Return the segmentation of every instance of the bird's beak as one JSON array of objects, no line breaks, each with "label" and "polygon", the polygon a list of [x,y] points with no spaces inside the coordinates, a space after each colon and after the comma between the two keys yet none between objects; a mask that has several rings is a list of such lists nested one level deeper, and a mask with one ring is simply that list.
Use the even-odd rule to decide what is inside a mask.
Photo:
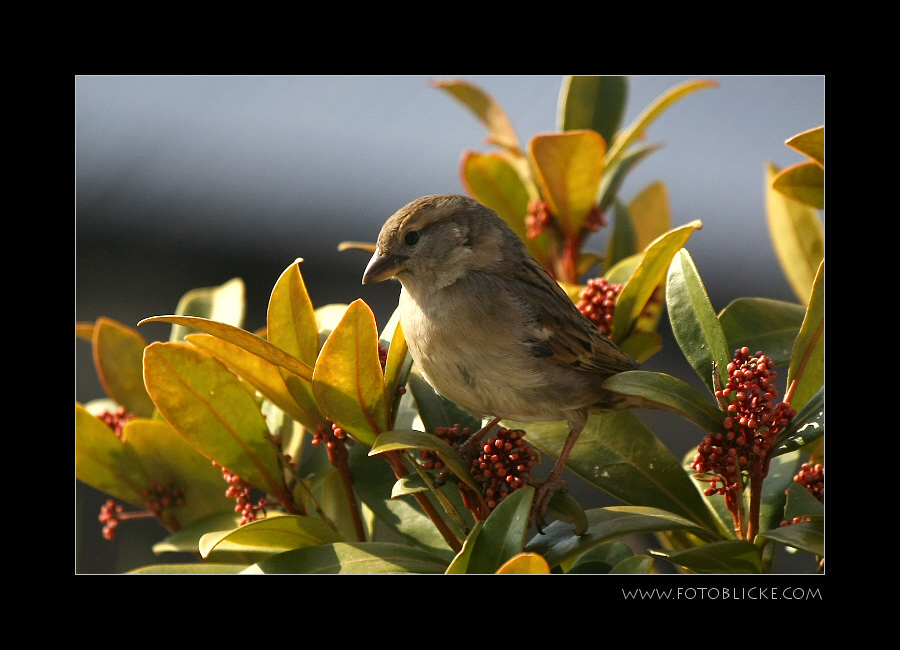
[{"label": "bird's beak", "polygon": [[376,251],[365,269],[362,279],[362,284],[371,284],[381,282],[394,276],[400,269],[402,262],[401,258],[391,255],[384,255]]}]

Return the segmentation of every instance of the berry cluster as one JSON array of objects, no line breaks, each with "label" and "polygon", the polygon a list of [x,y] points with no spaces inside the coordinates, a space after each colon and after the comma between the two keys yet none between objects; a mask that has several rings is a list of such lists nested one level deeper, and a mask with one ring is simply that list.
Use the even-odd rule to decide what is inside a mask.
[{"label": "berry cluster", "polygon": [[586,216],[584,223],[584,227],[596,233],[601,227],[605,227],[607,224],[605,214],[598,205],[594,205]]},{"label": "berry cluster", "polygon": [[116,530],[121,520],[124,510],[123,506],[117,504],[110,498],[101,508],[98,520],[105,525],[102,530],[102,534],[105,539],[110,541],[115,538]]},{"label": "berry cluster", "polygon": [[512,492],[524,486],[531,478],[531,471],[536,459],[533,451],[526,443],[523,437],[526,432],[516,429],[511,430],[501,427],[496,437],[492,437],[482,446],[482,451],[472,463],[471,472],[476,482],[483,486],[483,492],[488,508],[492,510]]},{"label": "berry cluster", "polygon": [[529,201],[527,214],[525,219],[526,231],[527,238],[533,239],[539,236],[550,226],[552,218],[546,202],[541,200],[534,200]]},{"label": "berry cluster", "polygon": [[174,505],[183,506],[185,502],[183,490],[174,483],[173,479],[169,476],[164,483],[156,481],[152,481],[151,487],[143,489],[141,494],[144,500],[145,506],[155,516],[159,518],[164,509]]},{"label": "berry cluster", "polygon": [[105,411],[97,417],[113,430],[118,438],[123,442],[125,442],[123,431],[125,425],[136,416],[127,412],[125,406],[120,406],[114,411]]},{"label": "berry cluster", "polygon": [[794,477],[794,481],[802,485],[815,497],[820,501],[824,501],[824,466],[820,464],[811,465],[809,462],[802,464],[801,468],[797,475]]},{"label": "berry cluster", "polygon": [[735,351],[734,360],[728,364],[729,380],[725,387],[716,391],[716,398],[726,404],[727,416],[723,423],[726,433],[716,432],[705,437],[691,466],[699,472],[717,475],[714,479],[702,478],[711,482],[711,487],[704,491],[708,496],[717,493],[725,495],[728,508],[734,511],[741,496],[740,489],[743,484],[741,474],[745,471],[764,478],[768,470],[768,454],[772,441],[796,414],[788,402],[776,402],[778,392],[774,384],[777,374],[774,370],[775,362],[760,352],[751,356],[747,347]]},{"label": "berry cluster", "polygon": [[[456,424],[452,427],[437,427],[435,431],[436,436],[451,446],[457,448],[467,440],[472,434],[470,427],[461,428],[459,424]],[[443,470],[444,465],[440,458],[436,453],[426,450],[421,450],[420,455],[425,469]]]},{"label": "berry cluster", "polygon": [[611,325],[615,310],[616,300],[624,285],[610,283],[603,277],[589,279],[587,285],[581,292],[577,306],[580,312],[593,322],[606,336],[610,335]]},{"label": "berry cluster", "polygon": [[[226,467],[221,467],[224,478],[229,487],[226,490],[226,498],[236,498],[235,512],[243,515],[238,525],[243,525],[257,520],[260,512],[265,516],[267,512],[267,501],[264,496],[254,505],[251,500],[250,495],[250,488],[241,477],[231,472]],[[216,461],[212,461],[214,466],[220,466]]]},{"label": "berry cluster", "polygon": [[327,423],[318,423],[316,432],[313,434],[312,445],[317,446],[324,443],[327,449],[331,450],[338,440],[347,443],[352,442],[352,439],[348,438],[346,432],[336,424],[332,424],[329,432]]}]

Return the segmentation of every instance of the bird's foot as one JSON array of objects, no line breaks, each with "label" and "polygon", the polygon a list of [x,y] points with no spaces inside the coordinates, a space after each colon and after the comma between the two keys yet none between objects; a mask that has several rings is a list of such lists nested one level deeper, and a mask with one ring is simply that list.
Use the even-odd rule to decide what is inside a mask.
[{"label": "bird's foot", "polygon": [[536,486],[537,488],[532,507],[532,514],[536,528],[540,534],[544,534],[543,530],[546,525],[546,514],[548,507],[550,501],[556,492],[561,491],[567,491],[567,483],[554,473],[550,473],[552,474],[543,482]]}]

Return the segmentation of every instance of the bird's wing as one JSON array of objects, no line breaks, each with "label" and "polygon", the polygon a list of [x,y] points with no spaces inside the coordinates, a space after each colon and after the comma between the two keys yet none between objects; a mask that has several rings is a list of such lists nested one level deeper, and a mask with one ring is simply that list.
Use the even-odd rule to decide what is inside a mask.
[{"label": "bird's wing", "polygon": [[533,336],[531,343],[535,356],[550,357],[556,364],[608,375],[637,368],[634,361],[620,350],[588,319],[581,313],[559,285],[536,260],[529,258],[524,261],[516,279],[523,300],[525,311],[534,321],[526,327]]}]

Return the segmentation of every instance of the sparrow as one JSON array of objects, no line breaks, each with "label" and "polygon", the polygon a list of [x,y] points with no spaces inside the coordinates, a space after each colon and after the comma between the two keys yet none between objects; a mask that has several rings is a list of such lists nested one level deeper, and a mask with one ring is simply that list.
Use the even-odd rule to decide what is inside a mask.
[{"label": "sparrow", "polygon": [[551,275],[527,252],[525,245],[494,211],[470,198],[459,195],[430,195],[414,200],[393,214],[384,224],[377,239],[375,252],[364,271],[361,284],[377,283],[392,278],[400,281],[399,321],[413,359],[434,391],[478,416],[492,421],[473,437],[476,442],[501,419],[528,422],[568,421],[569,433],[555,465],[534,495],[533,514],[538,531],[543,532],[547,505],[555,491],[566,488],[562,476],[567,459],[590,414],[638,406],[630,397],[602,389],[603,381],[616,373],[637,369],[637,363],[619,349],[581,312]]}]

